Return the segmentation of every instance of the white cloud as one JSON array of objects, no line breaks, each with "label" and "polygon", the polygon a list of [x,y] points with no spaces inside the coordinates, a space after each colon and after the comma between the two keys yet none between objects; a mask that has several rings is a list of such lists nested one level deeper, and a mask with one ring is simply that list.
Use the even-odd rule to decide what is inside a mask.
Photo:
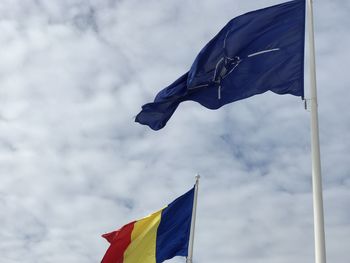
[{"label": "white cloud", "polygon": [[[247,11],[274,4],[278,1],[179,1],[22,1],[0,2],[1,55],[0,66],[0,224],[0,254],[5,263],[24,261],[29,262],[99,262],[108,245],[99,235],[163,207],[192,186],[196,172],[202,174],[194,259],[199,262],[309,262],[313,260],[313,224],[312,213],[309,115],[298,98],[268,93],[228,105],[216,111],[205,109],[196,103],[186,102],[181,105],[164,130],[154,132],[132,121],[142,104],[152,100],[157,91],[170,83],[187,70],[200,48],[231,18]],[[349,127],[347,64],[349,60],[347,29],[349,7],[342,1],[323,2],[315,0],[317,59],[321,142],[328,261],[342,262],[347,255],[350,219],[347,206],[350,200],[348,170]],[[184,262],[178,258],[170,262]]]}]

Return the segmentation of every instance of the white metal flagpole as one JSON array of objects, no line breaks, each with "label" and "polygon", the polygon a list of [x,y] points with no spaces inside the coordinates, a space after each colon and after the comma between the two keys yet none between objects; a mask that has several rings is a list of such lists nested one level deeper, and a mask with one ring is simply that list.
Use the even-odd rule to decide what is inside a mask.
[{"label": "white metal flagpole", "polygon": [[198,189],[200,176],[198,175],[194,178],[196,178],[194,193],[193,207],[192,212],[191,224],[189,242],[188,252],[188,256],[186,262],[187,263],[192,263],[193,255],[194,236],[195,229],[196,215],[197,205]]},{"label": "white metal flagpole", "polygon": [[308,9],[309,41],[309,52],[310,60],[309,58],[310,70],[310,80],[311,88],[310,86],[311,104],[311,137],[312,159],[312,174],[313,196],[314,225],[315,249],[315,263],[326,263],[325,235],[324,226],[324,216],[323,207],[322,186],[321,167],[320,156],[319,135],[318,114],[318,109],[316,83],[316,74],[315,51],[314,31],[313,14],[313,0],[308,0]]}]

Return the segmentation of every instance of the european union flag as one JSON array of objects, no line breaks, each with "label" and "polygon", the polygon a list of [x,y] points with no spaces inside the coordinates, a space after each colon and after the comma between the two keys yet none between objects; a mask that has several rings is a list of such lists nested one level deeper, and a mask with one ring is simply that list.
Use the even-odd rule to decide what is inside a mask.
[{"label": "european union flag", "polygon": [[175,82],[158,93],[153,103],[144,104],[141,112],[137,115],[135,121],[147,125],[154,130],[158,130],[164,127],[181,102],[190,100],[195,101],[210,109],[217,109],[226,104],[268,91],[274,92],[278,94],[289,94],[304,97],[304,52],[305,30],[305,0],[295,0],[244,14],[231,20],[199,53],[189,71],[179,78]]}]

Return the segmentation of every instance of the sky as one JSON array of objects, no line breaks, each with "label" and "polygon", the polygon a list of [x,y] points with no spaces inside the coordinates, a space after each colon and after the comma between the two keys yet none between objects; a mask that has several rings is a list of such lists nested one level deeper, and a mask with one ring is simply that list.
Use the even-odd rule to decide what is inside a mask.
[{"label": "sky", "polygon": [[[194,253],[194,263],[220,262],[225,263],[305,263],[314,261],[313,213],[312,209],[310,139],[310,113],[299,98],[289,95],[280,96],[269,92],[227,105],[214,112],[193,102],[182,103],[165,128],[156,132],[134,122],[134,118],[144,104],[153,100],[155,94],[188,70],[199,51],[230,19],[246,12],[280,3],[276,0],[245,1],[241,0],[147,0],[1,0],[0,5],[0,148],[0,261],[4,263],[24,262],[33,263],[86,263],[100,262],[108,246],[101,234],[112,231],[131,221],[138,219],[163,207],[192,187],[196,173],[201,174]],[[350,158],[350,112],[348,108],[350,76],[348,72],[350,57],[349,46],[350,2],[339,0],[314,0],[319,116],[327,256],[328,262],[345,262],[350,248]],[[306,68],[305,93],[309,99],[309,76]],[[183,258],[177,257],[167,262],[184,262]]]}]

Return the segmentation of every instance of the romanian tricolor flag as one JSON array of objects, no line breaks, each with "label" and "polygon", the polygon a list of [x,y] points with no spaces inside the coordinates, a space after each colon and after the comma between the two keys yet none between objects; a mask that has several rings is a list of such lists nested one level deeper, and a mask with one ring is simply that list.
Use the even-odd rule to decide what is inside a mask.
[{"label": "romanian tricolor flag", "polygon": [[176,256],[188,256],[188,248],[191,224],[194,195],[194,187],[190,191],[179,197],[166,207],[142,219],[132,222],[113,232],[102,235],[111,244],[102,260],[102,263],[159,263]]}]

